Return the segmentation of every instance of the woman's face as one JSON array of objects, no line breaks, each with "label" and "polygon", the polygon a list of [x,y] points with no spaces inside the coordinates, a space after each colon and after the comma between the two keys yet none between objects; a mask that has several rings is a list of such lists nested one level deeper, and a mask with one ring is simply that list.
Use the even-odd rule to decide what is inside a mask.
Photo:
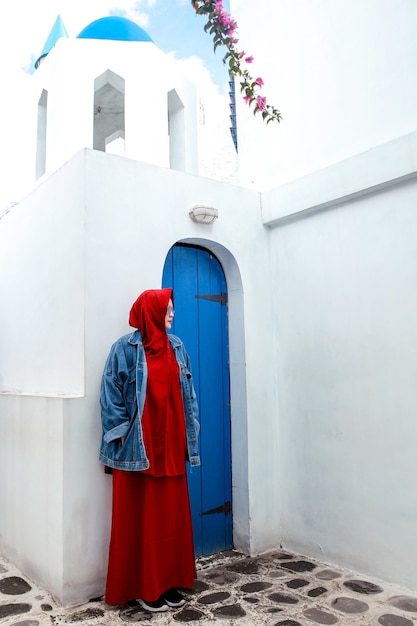
[{"label": "woman's face", "polygon": [[168,304],[167,311],[165,317],[165,327],[167,330],[171,328],[174,315],[173,303],[171,299],[170,299]]}]

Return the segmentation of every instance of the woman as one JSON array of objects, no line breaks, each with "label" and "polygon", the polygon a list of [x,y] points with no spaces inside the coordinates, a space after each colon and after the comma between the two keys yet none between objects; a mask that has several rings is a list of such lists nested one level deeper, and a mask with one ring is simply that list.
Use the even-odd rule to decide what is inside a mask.
[{"label": "woman", "polygon": [[199,427],[197,419],[198,411],[188,355],[180,338],[166,333],[171,327],[174,315],[172,289],[144,291],[132,306],[128,323],[138,330],[120,338],[111,348],[102,379],[101,402],[103,434],[99,460],[112,469],[113,479],[112,527],[105,599],[108,604],[122,604],[137,598],[146,610],[157,612],[184,605],[185,601],[177,588],[192,588],[196,574],[192,527],[186,472],[186,459],[193,465],[200,465],[197,439]]}]

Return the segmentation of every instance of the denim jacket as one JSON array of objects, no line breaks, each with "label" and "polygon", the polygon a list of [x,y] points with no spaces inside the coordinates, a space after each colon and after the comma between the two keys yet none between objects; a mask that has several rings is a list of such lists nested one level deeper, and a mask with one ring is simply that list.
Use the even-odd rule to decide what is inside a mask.
[{"label": "denim jacket", "polygon": [[[145,353],[140,332],[137,330],[118,339],[111,348],[105,367],[102,379],[100,400],[103,432],[99,460],[108,467],[125,470],[138,471],[148,469],[149,463],[144,445],[141,423],[146,394],[147,376],[147,366]],[[199,429],[197,400],[192,380],[189,357],[181,340],[172,334],[168,336],[178,363],[185,416],[188,454],[188,460],[192,466],[200,465],[198,446],[198,435]],[[121,437],[125,437],[122,445]]]}]

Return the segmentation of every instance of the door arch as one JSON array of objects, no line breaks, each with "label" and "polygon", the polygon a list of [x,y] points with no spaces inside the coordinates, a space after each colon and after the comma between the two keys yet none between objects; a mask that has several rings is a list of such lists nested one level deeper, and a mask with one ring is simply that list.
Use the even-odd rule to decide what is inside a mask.
[{"label": "door arch", "polygon": [[191,358],[194,381],[199,403],[201,428],[200,435],[201,467],[188,468],[188,477],[196,553],[198,556],[215,553],[232,547],[232,498],[230,401],[228,334],[228,302],[226,280],[221,264],[209,250],[198,246],[186,244],[175,244],[168,253],[164,266],[162,286],[173,288],[175,314],[172,332],[181,337]]}]

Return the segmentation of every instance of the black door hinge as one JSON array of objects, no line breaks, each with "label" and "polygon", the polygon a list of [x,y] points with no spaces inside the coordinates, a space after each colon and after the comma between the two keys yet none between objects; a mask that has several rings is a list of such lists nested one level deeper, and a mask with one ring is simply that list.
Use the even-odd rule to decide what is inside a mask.
[{"label": "black door hinge", "polygon": [[225,292],[221,292],[220,294],[204,295],[197,295],[194,297],[201,299],[218,302],[222,305],[225,306],[227,303],[227,293]]},{"label": "black door hinge", "polygon": [[231,511],[231,505],[230,501],[226,501],[223,505],[220,506],[201,513],[200,512],[200,516],[216,514],[220,513],[224,513],[224,515],[230,515]]}]

